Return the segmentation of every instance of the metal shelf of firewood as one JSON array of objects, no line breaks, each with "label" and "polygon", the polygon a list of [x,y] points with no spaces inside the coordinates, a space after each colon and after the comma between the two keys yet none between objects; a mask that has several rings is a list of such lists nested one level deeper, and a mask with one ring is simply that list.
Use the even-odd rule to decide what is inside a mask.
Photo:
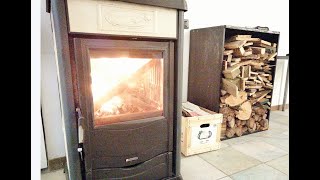
[{"label": "metal shelf of firewood", "polygon": [[269,120],[277,58],[278,44],[280,32],[270,31],[265,29],[229,26],[228,25],[196,29],[190,30],[189,78],[188,76],[188,101],[210,110],[224,114],[221,135],[222,140],[262,131],[269,129]]}]

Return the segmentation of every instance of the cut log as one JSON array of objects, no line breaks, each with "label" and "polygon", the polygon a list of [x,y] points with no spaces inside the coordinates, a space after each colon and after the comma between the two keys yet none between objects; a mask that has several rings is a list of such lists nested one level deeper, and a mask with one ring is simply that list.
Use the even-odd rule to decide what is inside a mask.
[{"label": "cut log", "polygon": [[248,101],[245,102],[240,106],[239,111],[239,115],[238,113],[237,118],[239,118],[241,120],[248,120],[250,118],[252,110],[251,103]]},{"label": "cut log", "polygon": [[235,124],[237,127],[241,125],[241,120],[236,119],[235,122]]},{"label": "cut log", "polygon": [[248,78],[240,78],[240,86],[239,88],[241,91],[245,91],[245,87],[246,87],[245,83]]},{"label": "cut log", "polygon": [[231,62],[240,62],[241,60],[241,58],[231,58]]},{"label": "cut log", "polygon": [[246,127],[242,127],[242,134],[248,131],[248,127],[244,126]]},{"label": "cut log", "polygon": [[264,98],[271,98],[273,96],[270,95],[268,95]]},{"label": "cut log", "polygon": [[256,128],[257,126],[255,122],[252,128],[248,128],[249,133],[252,133],[256,131]]},{"label": "cut log", "polygon": [[219,109],[219,113],[222,113],[224,117],[225,116],[235,116],[235,111],[229,107],[224,107]]},{"label": "cut log", "polygon": [[224,50],[223,55],[231,55],[233,52],[233,50]]},{"label": "cut log", "polygon": [[256,93],[257,98],[258,97],[262,97],[260,96],[266,95],[272,91],[270,90],[263,90],[265,91],[260,91]]},{"label": "cut log", "polygon": [[276,49],[277,45],[276,43],[272,43],[272,47],[275,47]]},{"label": "cut log", "polygon": [[222,89],[221,90],[221,96],[223,96],[228,92]]},{"label": "cut log", "polygon": [[260,59],[260,55],[258,54],[252,54],[247,56],[241,57],[242,60],[255,59],[257,60]]},{"label": "cut log", "polygon": [[262,87],[263,86],[256,85],[258,86],[246,86],[246,89],[258,89]]},{"label": "cut log", "polygon": [[258,101],[258,102],[263,105],[268,103],[270,100],[266,98],[263,98]]},{"label": "cut log", "polygon": [[[270,91],[266,91],[265,93],[260,96],[261,97],[257,96],[258,97],[260,97],[251,101],[253,105],[257,102],[258,102],[266,96]],[[257,93],[256,92],[256,94],[257,94]]]},{"label": "cut log", "polygon": [[259,117],[261,116],[257,114],[254,115],[254,120],[257,121],[261,120],[260,119]]},{"label": "cut log", "polygon": [[255,54],[265,54],[265,48],[259,47],[251,47],[252,49],[252,53]]},{"label": "cut log", "polygon": [[228,62],[229,66],[233,66],[239,63],[240,62]]},{"label": "cut log", "polygon": [[257,114],[261,116],[263,116],[266,112],[266,111],[263,107],[259,106],[261,107],[254,107],[253,109],[256,115]]},{"label": "cut log", "polygon": [[243,47],[245,47],[253,45],[253,42],[248,42],[244,44]]},{"label": "cut log", "polygon": [[248,121],[241,121],[241,125],[243,126],[247,124],[245,123]]},{"label": "cut log", "polygon": [[227,121],[227,126],[231,128],[233,128],[235,125],[235,119],[233,118],[229,121]]},{"label": "cut log", "polygon": [[238,90],[238,86],[234,84],[228,80],[224,78],[222,78],[222,88],[230,94],[236,97],[238,97],[239,92]]},{"label": "cut log", "polygon": [[253,43],[256,45],[260,45],[259,46],[263,45],[270,46],[271,48],[271,43],[267,41],[259,39],[261,40]]},{"label": "cut log", "polygon": [[268,127],[268,120],[264,119],[260,121],[259,124],[263,127]]},{"label": "cut log", "polygon": [[232,107],[237,106],[246,101],[247,99],[247,93],[244,91],[240,91],[238,97],[234,96],[230,94],[225,100],[225,103]]},{"label": "cut log", "polygon": [[243,132],[242,133],[242,128],[240,127],[236,127],[234,131],[235,131],[235,133],[238,137],[242,136]]},{"label": "cut log", "polygon": [[221,98],[220,96],[220,101],[221,103],[225,103],[225,98],[226,100],[227,96],[222,96]]},{"label": "cut log", "polygon": [[258,75],[257,78],[258,76],[258,78],[261,82],[263,86],[267,85],[264,83],[262,78],[260,78],[262,77]]},{"label": "cut log", "polygon": [[266,49],[266,53],[270,53],[269,54],[273,53],[277,51],[275,47],[270,46],[263,44],[259,44],[259,46],[264,47]]},{"label": "cut log", "polygon": [[257,84],[253,81],[246,81],[245,83],[248,85],[255,85]]},{"label": "cut log", "polygon": [[234,51],[233,55],[239,57],[244,56],[245,51],[243,47],[239,47],[241,48],[234,49]]},{"label": "cut log", "polygon": [[256,80],[253,81],[256,82],[258,84],[262,84],[262,81],[256,79]]},{"label": "cut log", "polygon": [[264,114],[263,117],[263,119],[267,119],[267,114]]},{"label": "cut log", "polygon": [[244,70],[244,73],[243,78],[249,78],[250,76],[251,70],[251,66],[249,65],[247,66],[242,66]]},{"label": "cut log", "polygon": [[270,82],[266,77],[261,75],[260,77],[264,82],[269,83],[270,83]]},{"label": "cut log", "polygon": [[227,40],[230,41],[237,41],[246,40],[244,41],[250,40],[252,35],[236,35],[231,37]]},{"label": "cut log", "polygon": [[261,54],[260,56],[260,60],[261,60],[263,61],[267,59],[269,54],[265,53],[266,54]]},{"label": "cut log", "polygon": [[226,60],[227,62],[231,62],[232,58],[232,57],[231,53],[230,55],[227,55]]},{"label": "cut log", "polygon": [[255,123],[255,119],[251,117],[250,117],[248,121],[246,121],[246,126],[250,127],[248,128],[253,128]]},{"label": "cut log", "polygon": [[225,71],[228,67],[228,62],[224,60],[223,59],[224,69]]},{"label": "cut log", "polygon": [[232,79],[236,78],[241,72],[240,72],[239,68],[234,69],[231,71],[228,70],[231,68],[229,68],[223,71],[223,73],[225,78]]},{"label": "cut log", "polygon": [[227,104],[220,103],[219,107],[225,107],[226,105]]},{"label": "cut log", "polygon": [[227,128],[226,131],[226,136],[229,138],[233,137],[235,133],[235,130],[232,128]]},{"label": "cut log", "polygon": [[252,51],[245,51],[243,54],[243,56],[247,56],[252,55]]},{"label": "cut log", "polygon": [[277,55],[277,52],[270,54],[267,59],[268,60],[272,59],[273,58]]},{"label": "cut log", "polygon": [[246,41],[253,42],[258,42],[262,39],[258,38],[251,38]]},{"label": "cut log", "polygon": [[250,65],[255,66],[261,66],[265,64],[262,62],[260,62],[256,60],[257,61],[252,61],[251,60]]},{"label": "cut log", "polygon": [[234,120],[234,117],[229,115],[228,117],[227,115],[227,121],[231,121]]},{"label": "cut log", "polygon": [[259,122],[256,122],[256,129],[259,130],[260,130],[261,124],[260,126]]},{"label": "cut log", "polygon": [[224,48],[227,49],[236,49],[241,47],[247,42],[242,40],[240,41],[234,41],[225,43]]}]

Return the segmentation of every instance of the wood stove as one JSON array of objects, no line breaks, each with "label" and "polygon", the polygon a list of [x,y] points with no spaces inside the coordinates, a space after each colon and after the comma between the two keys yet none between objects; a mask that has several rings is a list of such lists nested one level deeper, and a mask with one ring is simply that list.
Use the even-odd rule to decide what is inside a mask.
[{"label": "wood stove", "polygon": [[184,0],[167,1],[155,0],[151,1],[139,0],[127,0],[119,1],[67,0],[63,1],[53,0],[49,3],[52,16],[55,40],[61,99],[63,109],[69,179],[77,179],[96,180],[103,179],[181,179],[180,170],[180,139],[182,60],[183,16],[186,6]]}]

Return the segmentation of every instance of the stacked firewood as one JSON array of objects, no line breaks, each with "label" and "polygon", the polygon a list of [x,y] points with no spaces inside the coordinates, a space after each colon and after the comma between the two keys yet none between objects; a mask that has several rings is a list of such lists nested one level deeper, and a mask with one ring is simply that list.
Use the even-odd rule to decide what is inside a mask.
[{"label": "stacked firewood", "polygon": [[266,41],[259,38],[254,38],[250,35],[236,35],[226,40],[224,53],[222,87],[220,101],[220,111],[223,115],[223,123],[226,123],[226,127],[225,136],[229,138],[235,135],[240,136],[245,133],[250,133],[268,129],[269,124],[267,119],[271,104],[271,98],[273,86],[272,81],[272,73],[274,70],[275,63],[275,58],[277,54],[276,49],[277,44]]}]

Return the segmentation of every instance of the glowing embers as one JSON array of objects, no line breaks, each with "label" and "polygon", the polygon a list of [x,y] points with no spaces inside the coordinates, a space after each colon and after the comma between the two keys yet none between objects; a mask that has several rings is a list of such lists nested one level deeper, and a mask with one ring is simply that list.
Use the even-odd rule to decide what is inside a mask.
[{"label": "glowing embers", "polygon": [[151,59],[129,58],[91,58],[91,69],[92,89],[92,93],[94,102],[95,102],[102,98],[111,91],[122,82],[130,79],[130,78],[137,70],[151,61]]},{"label": "glowing embers", "polygon": [[100,125],[121,121],[133,120],[139,118],[144,118],[162,115],[163,103],[163,60],[161,59],[122,58],[96,58],[98,59],[91,58],[92,96],[93,94],[95,124]]}]

